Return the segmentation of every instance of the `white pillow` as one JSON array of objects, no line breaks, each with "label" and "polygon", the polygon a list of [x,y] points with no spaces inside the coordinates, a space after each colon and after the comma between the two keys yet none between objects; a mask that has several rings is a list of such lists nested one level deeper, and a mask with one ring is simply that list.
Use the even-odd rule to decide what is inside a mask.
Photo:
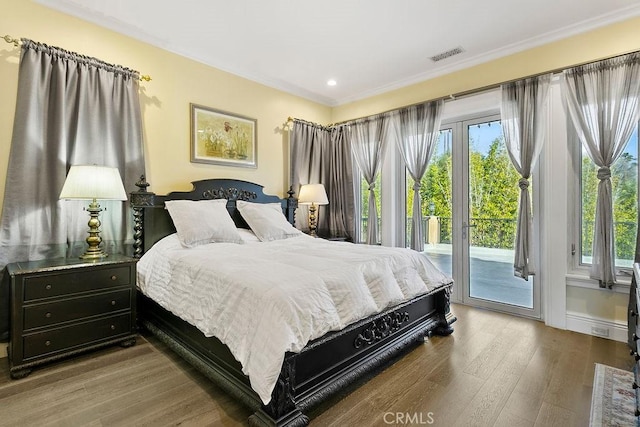
[{"label": "white pillow", "polygon": [[244,244],[245,243],[258,243],[262,241],[256,236],[254,232],[248,229],[240,228],[236,229],[239,233]]},{"label": "white pillow", "polygon": [[301,235],[302,232],[293,227],[287,220],[283,213],[281,203],[274,203],[264,204],[247,202],[239,200],[236,204],[238,209],[242,216],[255,234],[261,241],[270,241],[289,238]]},{"label": "white pillow", "polygon": [[166,201],[165,205],[174,223],[181,244],[186,247],[193,247],[204,244],[215,242],[242,243],[242,240],[232,219],[226,207],[227,203],[226,199],[194,201],[188,200],[176,200]]}]

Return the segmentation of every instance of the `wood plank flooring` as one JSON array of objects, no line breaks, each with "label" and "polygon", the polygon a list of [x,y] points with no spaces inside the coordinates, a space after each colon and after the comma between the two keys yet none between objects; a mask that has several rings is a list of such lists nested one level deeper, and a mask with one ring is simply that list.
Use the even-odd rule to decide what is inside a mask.
[{"label": "wood plank flooring", "polygon": [[[458,318],[453,336],[435,337],[418,346],[373,378],[343,396],[337,397],[311,412],[311,426],[377,426],[400,425],[470,426],[588,426],[594,366],[595,362],[630,370],[633,364],[626,344],[547,327],[540,322],[454,304],[453,310]],[[176,426],[246,426],[250,411],[236,403],[153,337],[143,334],[135,347],[124,349],[113,347],[38,368],[27,379],[10,380],[7,359],[0,359],[0,426]]]}]

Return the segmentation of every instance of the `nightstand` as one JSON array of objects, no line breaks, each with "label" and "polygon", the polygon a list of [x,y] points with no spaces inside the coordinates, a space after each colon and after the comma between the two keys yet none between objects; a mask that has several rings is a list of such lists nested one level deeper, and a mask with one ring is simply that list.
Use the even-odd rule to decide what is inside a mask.
[{"label": "nightstand", "polygon": [[10,340],[8,352],[11,378],[23,378],[31,372],[32,367],[82,352],[117,343],[127,347],[136,343],[136,287],[136,260],[122,255],[111,255],[100,260],[60,259],[12,263],[7,265],[11,290],[11,317]]},{"label": "nightstand", "polygon": [[349,238],[346,236],[319,236],[317,237],[321,238],[325,240],[332,241],[347,242],[351,242],[350,238]]}]

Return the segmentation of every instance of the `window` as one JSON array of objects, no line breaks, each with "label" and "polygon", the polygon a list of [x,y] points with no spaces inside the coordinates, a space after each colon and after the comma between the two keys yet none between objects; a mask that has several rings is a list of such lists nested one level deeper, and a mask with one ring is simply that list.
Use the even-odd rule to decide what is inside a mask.
[{"label": "window", "polygon": [[[637,231],[638,213],[638,128],[636,128],[621,156],[611,168],[614,232],[616,256],[616,266],[620,268],[631,268],[633,263]],[[581,151],[580,202],[580,265],[591,265],[592,255],[593,233],[598,185],[597,172],[598,168],[589,157],[583,147]]]},{"label": "window", "polygon": [[[360,177],[360,183],[359,192],[360,198],[358,218],[359,218],[359,230],[357,238],[357,243],[364,243],[367,239],[369,203],[369,185],[360,172],[358,172]],[[376,200],[378,219],[378,227],[380,231],[381,219],[381,173],[378,173],[374,190]],[[379,235],[377,239],[381,239]],[[358,193],[356,192],[356,198]]]},{"label": "window", "polygon": [[[440,130],[438,141],[422,180],[420,192],[422,205],[423,225],[425,244],[451,244],[452,194],[452,128]],[[406,246],[410,247],[414,191],[414,181],[407,171],[406,176],[406,235],[405,242]]]}]

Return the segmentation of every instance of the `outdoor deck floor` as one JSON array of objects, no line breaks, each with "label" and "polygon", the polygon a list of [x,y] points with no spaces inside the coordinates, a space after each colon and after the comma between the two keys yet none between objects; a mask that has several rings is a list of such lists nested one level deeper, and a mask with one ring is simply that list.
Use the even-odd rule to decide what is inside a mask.
[{"label": "outdoor deck floor", "polygon": [[[513,250],[496,249],[490,248],[470,247],[471,297],[529,308],[533,308],[533,277],[526,281],[513,275]],[[446,273],[451,275],[452,267],[451,245],[425,245],[425,252],[436,266]]]}]

